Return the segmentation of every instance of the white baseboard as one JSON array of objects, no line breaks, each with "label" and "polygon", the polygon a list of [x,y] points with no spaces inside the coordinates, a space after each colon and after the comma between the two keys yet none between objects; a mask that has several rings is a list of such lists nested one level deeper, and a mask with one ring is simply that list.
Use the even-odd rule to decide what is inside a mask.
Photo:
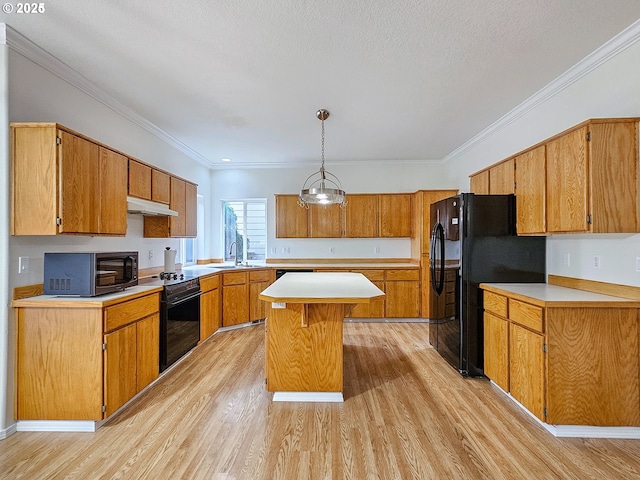
[{"label": "white baseboard", "polygon": [[18,424],[14,423],[5,429],[0,430],[0,440],[4,439],[8,437],[17,431],[17,425]]},{"label": "white baseboard", "polygon": [[95,432],[99,426],[101,422],[89,421],[76,421],[54,420],[22,420],[17,422],[17,431],[20,432]]},{"label": "white baseboard", "polygon": [[275,392],[273,396],[273,401],[286,402],[343,402],[344,400],[342,392]]},{"label": "white baseboard", "polygon": [[601,426],[579,425],[554,425],[543,422],[507,392],[491,380],[491,384],[502,392],[525,412],[535,421],[555,437],[562,438],[597,438],[620,439],[640,439],[640,427],[622,426]]}]

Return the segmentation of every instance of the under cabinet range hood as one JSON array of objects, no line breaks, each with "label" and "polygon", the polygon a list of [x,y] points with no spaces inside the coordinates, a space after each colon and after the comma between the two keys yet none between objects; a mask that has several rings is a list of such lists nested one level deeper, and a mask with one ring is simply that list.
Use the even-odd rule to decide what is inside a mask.
[{"label": "under cabinet range hood", "polygon": [[127,213],[138,214],[152,216],[178,216],[178,212],[171,209],[165,204],[128,196],[127,199]]}]

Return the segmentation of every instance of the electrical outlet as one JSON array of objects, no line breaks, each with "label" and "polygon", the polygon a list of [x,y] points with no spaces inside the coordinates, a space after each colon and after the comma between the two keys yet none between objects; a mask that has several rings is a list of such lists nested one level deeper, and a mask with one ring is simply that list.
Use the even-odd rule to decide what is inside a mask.
[{"label": "electrical outlet", "polygon": [[601,259],[599,255],[594,255],[593,258],[593,264],[594,268],[599,269],[601,266]]},{"label": "electrical outlet", "polygon": [[636,257],[636,272],[640,272],[640,257]]},{"label": "electrical outlet", "polygon": [[153,259],[154,257],[154,252],[151,248],[148,252],[148,256],[149,260]]},{"label": "electrical outlet", "polygon": [[20,256],[22,257],[19,257],[19,274],[25,273],[29,272],[29,257],[24,256]]},{"label": "electrical outlet", "polygon": [[334,248],[333,246],[329,248],[329,253],[334,254],[335,252],[335,246]]},{"label": "electrical outlet", "polygon": [[374,254],[379,254],[380,252],[380,247],[376,246],[375,248],[374,246]]},{"label": "electrical outlet", "polygon": [[290,252],[290,247],[282,247],[281,252],[282,250],[282,254],[289,254]]},{"label": "electrical outlet", "polygon": [[277,247],[271,247],[270,252],[270,253],[275,255],[276,253],[277,255]]},{"label": "electrical outlet", "polygon": [[564,253],[564,265],[568,267],[570,266],[570,253],[566,253],[565,255]]}]

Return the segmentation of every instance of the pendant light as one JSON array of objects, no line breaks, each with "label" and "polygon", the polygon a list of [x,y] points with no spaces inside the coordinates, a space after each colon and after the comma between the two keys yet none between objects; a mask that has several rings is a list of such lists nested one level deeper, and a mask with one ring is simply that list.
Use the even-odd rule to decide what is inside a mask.
[{"label": "pendant light", "polygon": [[322,125],[321,148],[321,165],[320,170],[310,175],[304,183],[299,195],[299,205],[306,208],[311,204],[330,205],[335,204],[346,205],[346,195],[337,177],[326,170],[324,166],[325,132],[324,121],[329,117],[329,113],[326,109],[321,109],[316,112],[317,119],[321,120]]}]

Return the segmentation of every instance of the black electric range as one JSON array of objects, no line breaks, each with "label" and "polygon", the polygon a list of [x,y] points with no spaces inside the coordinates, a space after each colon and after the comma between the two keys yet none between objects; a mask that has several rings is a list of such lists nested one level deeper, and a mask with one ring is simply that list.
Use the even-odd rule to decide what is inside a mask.
[{"label": "black electric range", "polygon": [[164,371],[170,366],[196,346],[200,339],[200,297],[202,293],[198,276],[188,272],[180,273],[161,273],[157,278],[145,279],[141,284],[152,286],[164,286],[161,298],[160,319],[160,372]]}]

